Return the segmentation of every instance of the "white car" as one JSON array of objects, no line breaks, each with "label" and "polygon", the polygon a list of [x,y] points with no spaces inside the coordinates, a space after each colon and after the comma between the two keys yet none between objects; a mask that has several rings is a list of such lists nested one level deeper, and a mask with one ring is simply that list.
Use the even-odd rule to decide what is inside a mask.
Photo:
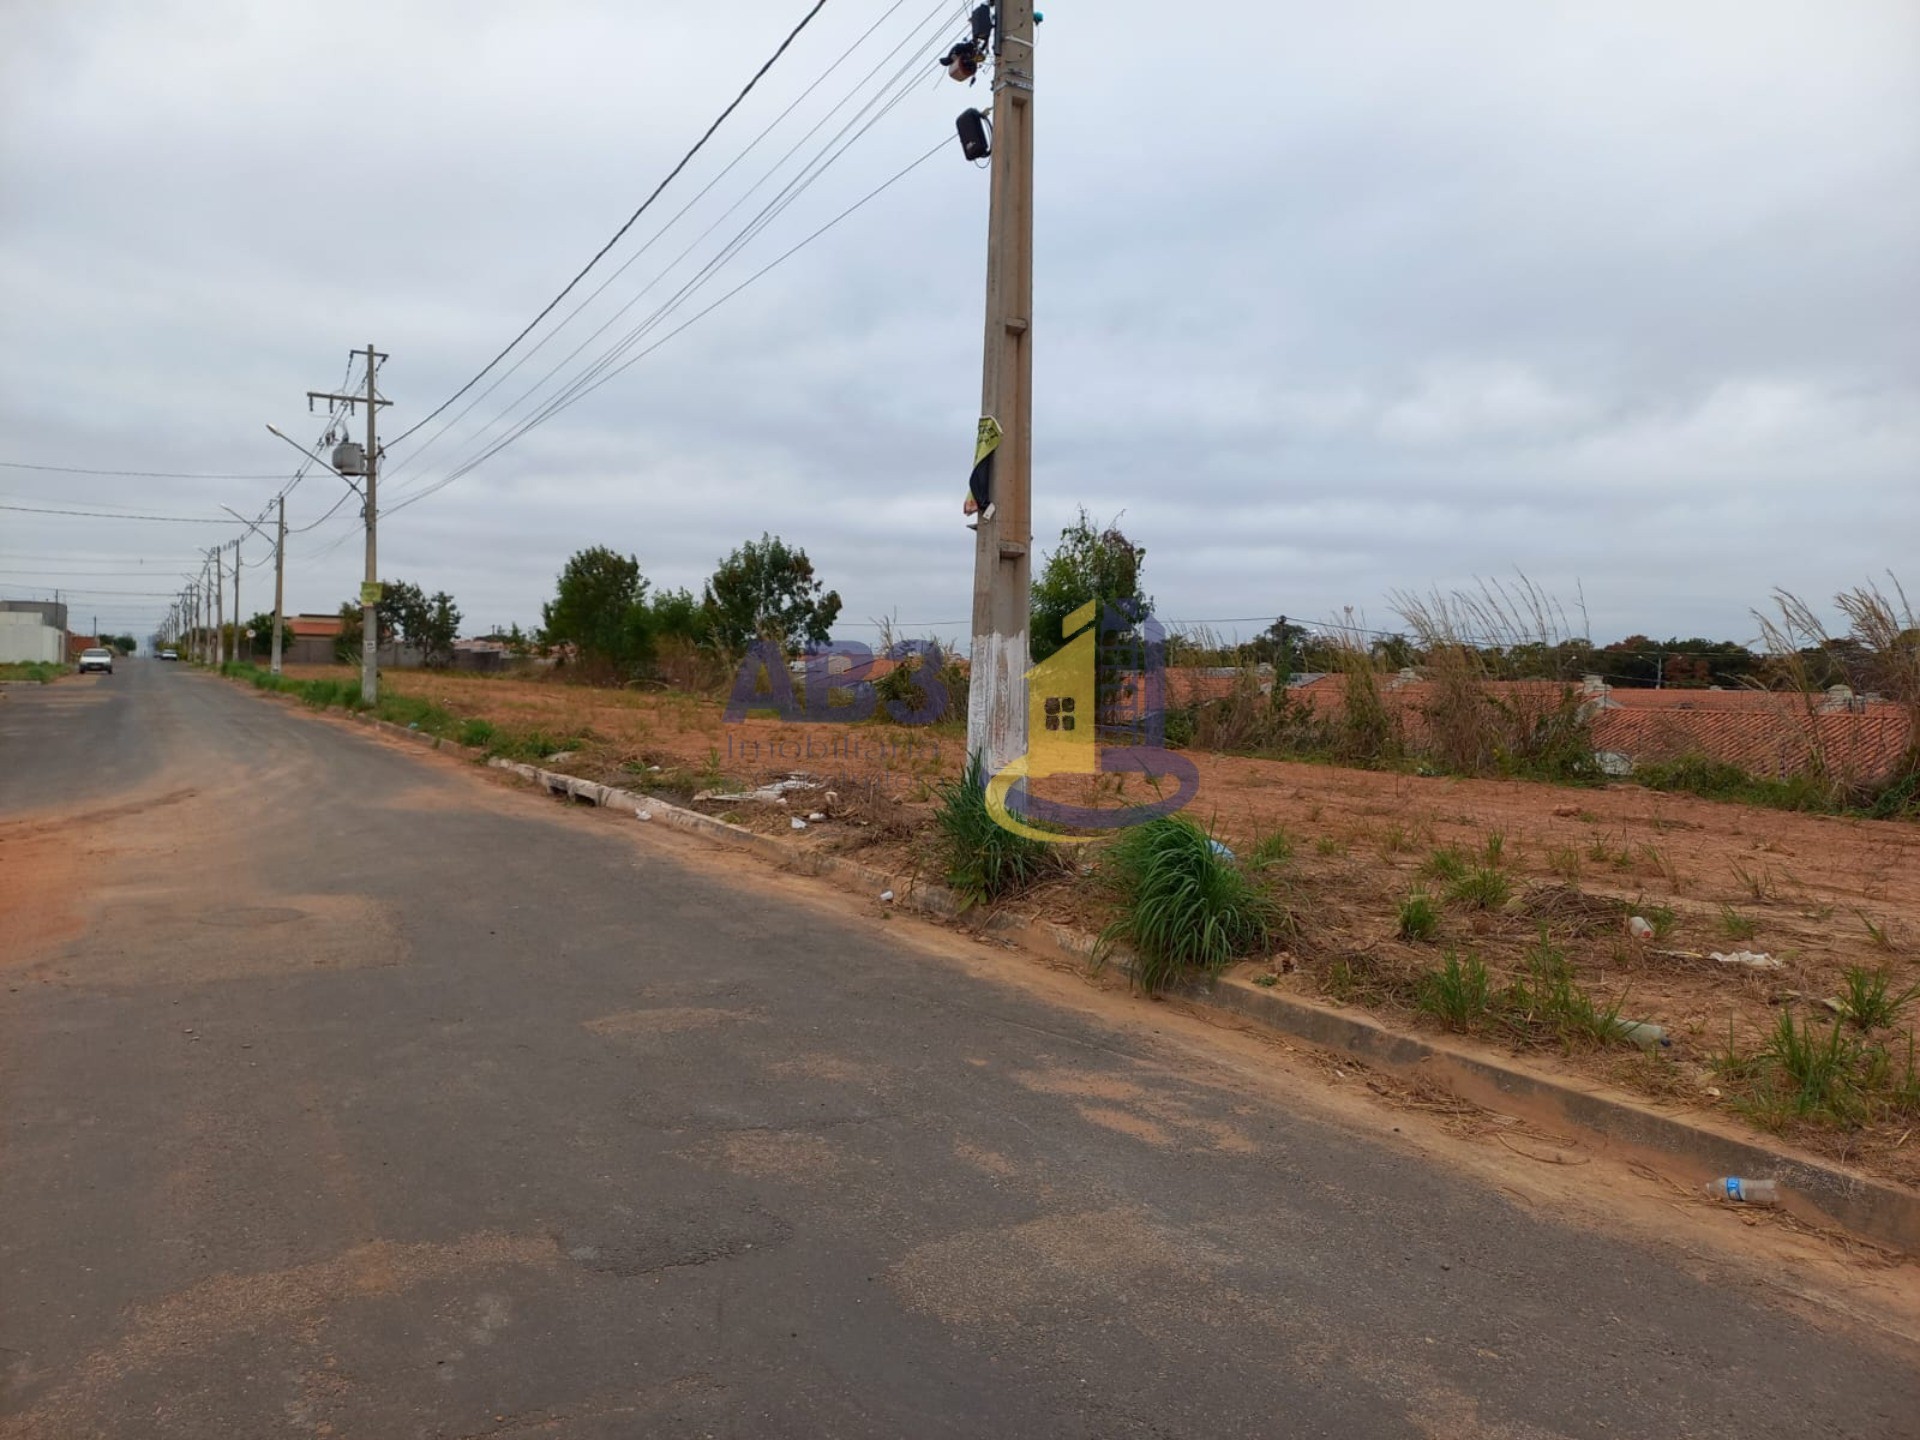
[{"label": "white car", "polygon": [[113,651],[103,647],[90,647],[82,652],[78,662],[78,671],[83,674],[95,671],[103,671],[110,675],[113,670]]},{"label": "white car", "polygon": [[159,651],[158,659],[162,661],[178,661],[179,658],[177,650],[169,648]]}]

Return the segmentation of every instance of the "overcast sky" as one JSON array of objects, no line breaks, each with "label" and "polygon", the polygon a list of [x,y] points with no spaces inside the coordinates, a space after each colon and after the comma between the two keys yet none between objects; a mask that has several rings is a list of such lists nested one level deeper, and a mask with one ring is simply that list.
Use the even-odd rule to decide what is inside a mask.
[{"label": "overcast sky", "polygon": [[[1907,0],[1388,4],[1060,2],[1038,32],[1035,527],[1043,549],[1081,504],[1142,542],[1160,613],[1184,621],[1358,612],[1391,629],[1387,594],[1527,571],[1607,640],[1635,631],[1746,638],[1771,586],[1822,596],[1891,568],[1920,583],[1920,7]],[[438,406],[521,328],[614,232],[805,11],[803,0],[684,6],[485,0],[340,0],[322,7],[239,0],[0,0],[0,461],[273,479],[135,479],[0,467],[0,504],[256,515],[300,461],[265,425],[314,441],[303,392],[342,384],[351,346],[379,345],[388,442]],[[913,632],[964,633],[974,540],[960,514],[978,406],[987,178],[952,145],[697,323],[446,488],[399,509],[525,416],[694,277],[908,59],[912,89],[643,340],[651,345],[950,134],[955,113],[988,97],[940,78],[930,56],[961,32],[959,5],[832,0],[747,103],[557,314],[634,262],[518,370],[426,449],[421,445],[502,372],[389,454],[380,571],[455,594],[471,630],[535,621],[568,554],[596,542],[634,553],[655,584],[695,587],[732,546],[770,530],[807,549],[846,602],[844,637],[889,614]],[[147,632],[203,547],[238,529],[0,512],[0,597],[75,591],[76,623]],[[362,559],[353,503],[289,544],[288,610],[332,610],[357,587]],[[291,492],[290,525],[319,522],[344,489],[320,472]],[[821,83],[683,218],[660,230],[815,81]],[[271,566],[243,571],[243,608],[271,605]]]}]

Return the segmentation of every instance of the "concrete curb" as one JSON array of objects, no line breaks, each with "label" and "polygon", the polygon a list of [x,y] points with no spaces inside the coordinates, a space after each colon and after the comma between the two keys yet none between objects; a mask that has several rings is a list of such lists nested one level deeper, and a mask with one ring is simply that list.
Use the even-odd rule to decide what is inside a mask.
[{"label": "concrete curb", "polygon": [[[1819,1159],[1718,1130],[1686,1117],[1653,1111],[1623,1091],[1531,1070],[1526,1064],[1399,1032],[1370,1017],[1228,977],[1189,982],[1172,992],[1191,1003],[1214,1009],[1328,1050],[1342,1051],[1380,1069],[1436,1082],[1471,1103],[1587,1132],[1700,1183],[1722,1175],[1765,1176],[1782,1181],[1783,1208],[1815,1223],[1833,1224],[1900,1252],[1920,1251],[1920,1194]],[[646,795],[482,753],[432,735],[367,716],[355,716],[378,730],[477,760],[579,803],[649,815],[652,822],[748,850],[801,873],[836,877],[877,895],[891,888],[895,904],[944,918],[957,918],[968,908],[946,887],[832,856],[799,851],[782,840]],[[1088,963],[1093,957],[1094,939],[1070,927],[1000,912],[976,912],[979,929]],[[1125,969],[1130,957],[1116,949],[1112,961]]]}]

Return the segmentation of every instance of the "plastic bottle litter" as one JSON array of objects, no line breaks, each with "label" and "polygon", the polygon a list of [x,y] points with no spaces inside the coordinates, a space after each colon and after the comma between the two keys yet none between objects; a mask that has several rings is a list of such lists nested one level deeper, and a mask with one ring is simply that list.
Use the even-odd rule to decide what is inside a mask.
[{"label": "plastic bottle litter", "polygon": [[894,899],[894,891],[890,889],[881,891],[879,898],[882,903],[892,903]]},{"label": "plastic bottle litter", "polygon": [[1664,1028],[1660,1025],[1644,1021],[1618,1021],[1614,1033],[1642,1049],[1650,1051],[1671,1046],[1672,1042]]},{"label": "plastic bottle litter", "polygon": [[1709,959],[1724,965],[1737,965],[1752,969],[1771,970],[1785,969],[1784,962],[1768,953],[1741,950],[1729,952],[1710,952]]},{"label": "plastic bottle litter", "polygon": [[1653,925],[1643,917],[1635,915],[1628,922],[1629,933],[1636,939],[1645,940],[1653,938],[1655,931]]},{"label": "plastic bottle litter", "polygon": [[823,822],[828,818],[824,812],[812,812],[806,817],[809,822]]},{"label": "plastic bottle litter", "polygon": [[1214,839],[1209,839],[1209,844],[1214,854],[1220,858],[1230,863],[1235,863],[1236,858],[1232,850],[1221,842]]},{"label": "plastic bottle litter", "polygon": [[1777,1181],[1767,1179],[1746,1179],[1739,1177],[1723,1177],[1707,1182],[1705,1189],[1706,1196],[1711,1199],[1760,1207],[1774,1207],[1778,1205]]},{"label": "plastic bottle litter", "polygon": [[796,831],[800,831],[807,828],[807,821],[797,816],[791,818],[791,828]]}]

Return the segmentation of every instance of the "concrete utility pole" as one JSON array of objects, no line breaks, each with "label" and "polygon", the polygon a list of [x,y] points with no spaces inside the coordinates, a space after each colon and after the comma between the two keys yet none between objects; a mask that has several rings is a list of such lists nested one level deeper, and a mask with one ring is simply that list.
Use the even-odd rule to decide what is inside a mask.
[{"label": "concrete utility pole", "polygon": [[278,501],[277,535],[275,557],[275,584],[274,627],[271,642],[271,673],[278,676],[282,668],[282,637],[284,594],[284,568],[286,529],[285,512],[285,496],[283,492]]},{"label": "concrete utility pole", "polygon": [[376,423],[378,407],[392,403],[377,396],[375,382],[378,363],[386,358],[370,342],[366,349],[366,392],[364,396],[307,391],[310,408],[316,399],[353,406],[365,404],[367,434],[364,455],[365,579],[362,588],[362,701],[371,707],[377,700],[378,652],[377,607],[381,598],[377,566],[376,537],[377,518],[376,485],[378,458]]},{"label": "concrete utility pole", "polygon": [[967,745],[970,756],[980,757],[989,778],[1025,753],[1027,746],[1027,688],[1031,529],[1032,126],[1035,17],[1031,0],[1004,0],[997,6],[993,48],[991,188],[981,433],[983,447],[995,436],[988,502],[978,518]]},{"label": "concrete utility pole", "polygon": [[214,663],[217,667],[226,663],[224,603],[224,581],[222,551],[224,547],[216,546],[213,551],[214,579]]},{"label": "concrete utility pole", "polygon": [[242,617],[240,594],[241,567],[240,539],[236,539],[234,543],[235,555],[233,565],[233,609],[234,631],[233,657],[236,662],[241,661]]}]

